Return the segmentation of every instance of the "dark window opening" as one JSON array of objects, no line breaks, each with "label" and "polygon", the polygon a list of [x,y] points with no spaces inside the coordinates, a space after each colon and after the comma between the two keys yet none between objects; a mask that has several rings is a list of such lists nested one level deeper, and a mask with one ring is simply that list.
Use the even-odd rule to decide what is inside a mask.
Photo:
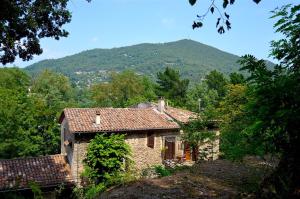
[{"label": "dark window opening", "polygon": [[150,132],[148,132],[147,135],[147,146],[151,148],[154,148],[154,140],[155,138],[154,133]]}]

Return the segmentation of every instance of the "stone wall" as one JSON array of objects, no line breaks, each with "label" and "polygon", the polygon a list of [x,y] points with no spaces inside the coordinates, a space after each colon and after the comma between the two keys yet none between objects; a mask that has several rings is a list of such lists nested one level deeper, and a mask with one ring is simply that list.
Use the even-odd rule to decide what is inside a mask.
[{"label": "stone wall", "polygon": [[82,183],[81,182],[81,174],[83,171],[84,170],[83,161],[86,156],[87,149],[88,145],[88,142],[86,141],[76,140],[73,146],[73,156],[71,165],[71,171],[74,181],[78,184]]},{"label": "stone wall", "polygon": [[[67,155],[68,162],[70,165],[70,166],[72,165],[73,155],[73,151],[75,139],[74,134],[70,132],[68,124],[65,119],[62,121],[61,128],[61,154],[66,155]],[[66,140],[67,142],[67,143],[65,142]]]},{"label": "stone wall", "polygon": [[[154,165],[158,165],[163,163],[164,153],[164,140],[166,136],[171,137],[176,137],[175,148],[175,156],[182,156],[183,152],[181,142],[179,138],[179,132],[158,132],[154,133],[155,137],[154,142],[154,148],[147,147],[147,133],[140,132],[138,133],[131,133],[127,134],[125,141],[130,146],[132,155],[132,159],[134,162],[134,168],[138,170],[142,170],[143,169]],[[83,171],[84,167],[83,166],[83,161],[86,155],[88,144],[89,143],[87,140],[75,139],[70,150],[66,149],[68,156],[72,156],[69,161],[73,178],[76,183],[80,184],[81,180],[80,175]]]},{"label": "stone wall", "polygon": [[[132,155],[132,159],[134,162],[134,166],[137,170],[141,170],[150,167],[150,166],[162,164],[164,159],[164,146],[166,137],[175,137],[175,157],[182,157],[184,152],[183,150],[184,148],[181,140],[179,132],[158,132],[154,132],[154,147],[152,148],[147,146],[147,132],[137,132],[127,133],[125,141],[130,146]],[[81,180],[80,176],[84,169],[83,165],[83,161],[86,155],[89,139],[81,139],[75,138],[74,134],[70,132],[67,123],[65,120],[62,122],[61,133],[61,154],[67,154],[68,161],[70,165],[73,178],[76,183],[80,184]],[[209,153],[206,159],[218,159],[219,153],[219,131],[215,131],[217,139],[213,141],[207,140],[199,147],[199,152],[201,153],[205,151]],[[64,143],[67,139],[71,144],[67,145]]]},{"label": "stone wall", "polygon": [[[154,165],[158,165],[163,163],[164,155],[164,140],[166,136],[174,137],[179,136],[179,132],[167,132],[159,133],[161,132],[156,132],[154,133],[155,137],[154,146],[153,148],[147,146],[147,133],[128,134],[126,137],[126,142],[130,145],[132,152],[132,158],[135,164],[135,168],[138,170],[142,170],[143,169]],[[183,152],[181,148],[181,142],[179,139],[175,139],[175,157],[181,155],[182,157]]]}]

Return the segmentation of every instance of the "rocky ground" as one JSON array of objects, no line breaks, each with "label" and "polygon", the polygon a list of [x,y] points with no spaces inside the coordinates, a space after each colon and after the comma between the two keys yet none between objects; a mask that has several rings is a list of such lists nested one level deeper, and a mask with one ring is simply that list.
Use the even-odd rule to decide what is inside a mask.
[{"label": "rocky ground", "polygon": [[258,183],[271,171],[274,166],[274,164],[258,158],[251,157],[246,159],[243,163],[234,163],[226,160],[206,161],[201,162],[190,167],[185,167],[175,172],[173,175],[165,177],[153,179],[142,179],[125,185],[120,187],[116,187],[103,193],[99,198],[106,198],[113,199],[117,198],[132,199],[177,199],[188,198],[192,199],[205,198],[217,198],[221,199],[234,198],[253,198],[253,192],[257,187]]}]

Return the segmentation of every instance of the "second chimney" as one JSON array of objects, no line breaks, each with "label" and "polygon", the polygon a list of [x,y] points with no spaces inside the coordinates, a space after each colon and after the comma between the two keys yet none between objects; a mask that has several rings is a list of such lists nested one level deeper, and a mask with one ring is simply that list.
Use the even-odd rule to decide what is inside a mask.
[{"label": "second chimney", "polygon": [[163,98],[160,98],[158,101],[158,111],[162,113],[165,111],[165,102]]},{"label": "second chimney", "polygon": [[100,113],[101,112],[97,111],[96,112],[95,124],[100,125]]}]

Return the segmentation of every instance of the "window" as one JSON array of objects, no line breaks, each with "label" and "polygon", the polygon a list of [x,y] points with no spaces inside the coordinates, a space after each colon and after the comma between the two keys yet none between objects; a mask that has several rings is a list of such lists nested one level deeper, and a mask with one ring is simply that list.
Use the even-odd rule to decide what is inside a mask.
[{"label": "window", "polygon": [[153,132],[148,132],[147,135],[147,146],[151,148],[154,148],[154,141],[155,137]]}]

